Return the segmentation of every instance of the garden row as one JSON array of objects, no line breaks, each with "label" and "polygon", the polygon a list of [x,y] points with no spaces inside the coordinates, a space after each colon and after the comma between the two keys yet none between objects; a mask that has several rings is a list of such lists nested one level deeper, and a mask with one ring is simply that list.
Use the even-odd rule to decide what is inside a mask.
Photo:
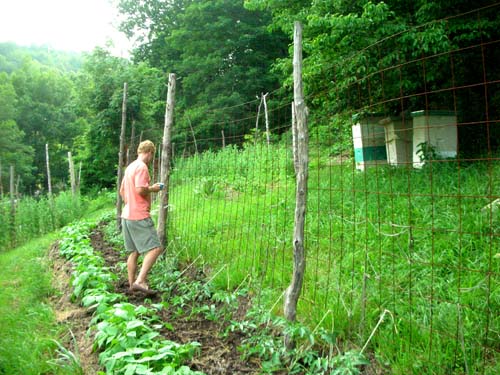
[{"label": "garden row", "polygon": [[[213,324],[207,326],[205,336],[213,335],[213,339],[201,339],[211,346],[221,342],[238,356],[229,360],[232,373],[241,373],[234,366],[239,360],[248,372],[250,362],[254,367],[254,373],[297,374],[359,374],[363,366],[371,365],[359,350],[341,354],[335,343],[335,334],[318,327],[312,330],[298,323],[291,324],[281,317],[274,316],[271,311],[251,300],[244,283],[231,292],[216,289],[209,278],[193,276],[193,262],[180,271],[175,257],[162,258],[154,268],[151,277],[151,284],[162,293],[162,298],[158,301],[145,300],[139,304],[132,303],[125,294],[115,292],[118,276],[106,263],[104,257],[91,246],[90,232],[95,231],[96,224],[81,222],[64,229],[59,247],[61,256],[70,261],[73,269],[71,278],[72,298],[94,313],[89,329],[94,338],[94,350],[99,351],[99,363],[108,374],[212,374],[209,365],[205,373],[203,352],[209,349],[194,341],[181,344],[165,338],[171,332],[181,328],[186,322],[202,319]],[[296,342],[295,349],[287,350],[282,342],[285,334]],[[117,240],[113,227],[107,226],[105,230],[110,241]],[[203,371],[193,370],[193,363]],[[247,306],[240,306],[243,300]]]}]

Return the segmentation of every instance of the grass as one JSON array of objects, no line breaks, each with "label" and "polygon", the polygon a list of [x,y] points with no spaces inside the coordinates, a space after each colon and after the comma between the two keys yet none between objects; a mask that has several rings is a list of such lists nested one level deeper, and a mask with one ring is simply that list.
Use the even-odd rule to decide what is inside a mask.
[{"label": "grass", "polygon": [[[482,210],[499,192],[494,176],[500,175],[500,165],[493,160],[466,164],[449,161],[432,163],[419,170],[380,167],[361,172],[354,171],[352,163],[332,164],[326,152],[314,152],[309,173],[308,212],[306,222],[307,266],[304,285],[298,308],[298,319],[313,327],[320,322],[329,331],[336,332],[338,348],[346,351],[363,346],[384,311],[390,311],[371,339],[368,347],[384,366],[389,366],[395,374],[419,373],[426,374],[499,373],[498,336],[500,320],[494,312],[500,309],[499,263],[498,258],[500,217],[495,212]],[[196,262],[216,275],[213,282],[231,291],[244,281],[250,282],[254,291],[270,290],[261,296],[280,315],[282,303],[281,296],[290,281],[292,269],[292,241],[295,186],[285,147],[275,146],[270,149],[259,145],[204,154],[176,162],[172,175],[169,220],[169,239],[181,258]]]},{"label": "grass", "polygon": [[0,370],[0,374],[64,374],[49,363],[53,358],[60,329],[56,324],[54,314],[48,299],[54,292],[51,286],[51,275],[46,251],[57,238],[57,234],[53,233],[31,241],[22,246],[0,254],[0,308]]},{"label": "grass", "polygon": [[[60,234],[53,231],[45,235],[36,234],[40,227],[32,218],[29,225],[29,206],[41,214],[44,201],[36,202],[28,199],[20,205],[24,213],[17,217],[25,222],[22,229],[25,234],[24,245],[0,252],[0,323],[0,374],[79,374],[81,370],[77,356],[60,344],[60,338],[67,334],[63,327],[56,323],[54,313],[49,298],[58,292],[51,287],[52,274],[48,257],[48,250],[53,242],[59,238]],[[62,197],[57,203],[60,222],[66,221],[78,214],[83,215],[88,219],[97,218],[109,211],[110,201],[106,193],[83,203],[88,208],[77,213],[70,212],[76,203]],[[34,236],[39,236],[35,239],[27,240]],[[78,208],[83,206],[78,202]],[[41,217],[34,214],[34,218]]]}]

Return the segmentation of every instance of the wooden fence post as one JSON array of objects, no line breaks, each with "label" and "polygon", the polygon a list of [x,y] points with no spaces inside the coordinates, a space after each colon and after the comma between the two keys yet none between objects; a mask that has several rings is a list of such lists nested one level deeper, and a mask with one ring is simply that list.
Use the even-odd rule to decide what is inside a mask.
[{"label": "wooden fence post", "polygon": [[127,98],[127,82],[124,82],[123,90],[122,109],[122,116],[120,138],[119,158],[117,174],[117,190],[116,213],[116,223],[118,231],[121,231],[121,224],[122,202],[122,198],[120,194],[120,188],[123,176],[123,162],[125,146],[125,136],[126,120]]},{"label": "wooden fence post", "polygon": [[262,101],[263,97],[261,92],[259,107],[258,105],[258,110],[256,119],[256,123],[254,137],[254,146],[257,142],[258,130],[260,115],[261,108],[262,104]]},{"label": "wooden fence post", "polygon": [[14,176],[15,172],[14,165],[10,165],[10,183],[9,190],[10,194],[11,210],[11,223],[10,221],[11,226],[10,231],[11,229],[11,247],[14,247],[16,243],[16,208],[14,180]]},{"label": "wooden fence post", "polygon": [[295,174],[299,173],[298,172],[298,165],[299,161],[298,160],[297,139],[297,127],[295,115],[295,103],[293,100],[291,105],[292,117],[292,148],[294,167]]},{"label": "wooden fence post", "polygon": [[47,183],[48,193],[49,199],[52,195],[52,191],[51,176],[50,168],[49,151],[49,149],[48,144],[47,142],[45,146],[46,160],[47,179]]},{"label": "wooden fence post", "polygon": [[[304,242],[304,234],[307,194],[308,168],[308,140],[307,117],[307,109],[303,97],[302,74],[302,26],[297,20],[294,25],[294,55],[293,60],[294,94],[295,112],[297,131],[297,146],[295,151],[298,153],[298,166],[296,176],[296,202],[294,224],[294,236],[293,240],[294,256],[293,273],[291,282],[285,293],[284,310],[285,317],[290,321],[295,321],[296,317],[296,309],[302,286],[306,264]],[[285,340],[285,345],[289,348],[294,345],[290,337],[286,335]]]},{"label": "wooden fence post", "polygon": [[70,180],[71,186],[72,196],[75,197],[77,193],[76,186],[76,177],[73,160],[72,157],[72,153],[70,152],[68,152],[68,159],[70,176]]},{"label": "wooden fence post", "polygon": [[268,93],[262,95],[262,98],[264,106],[265,118],[266,135],[267,145],[269,149],[270,141],[270,137],[269,122],[268,115],[267,102],[266,98],[268,94]]},{"label": "wooden fence post", "polygon": [[160,182],[164,184],[164,188],[160,192],[160,203],[158,223],[158,234],[162,248],[165,248],[167,243],[166,227],[168,215],[169,191],[170,166],[171,162],[171,133],[173,121],[175,101],[175,95],[176,77],[174,73],[169,73],[168,88],[166,104],[165,119],[163,139],[162,146],[161,163]]},{"label": "wooden fence post", "polygon": [[81,175],[82,167],[82,163],[80,160],[79,166],[79,170],[77,178],[77,187],[78,191],[80,191],[81,183]]}]

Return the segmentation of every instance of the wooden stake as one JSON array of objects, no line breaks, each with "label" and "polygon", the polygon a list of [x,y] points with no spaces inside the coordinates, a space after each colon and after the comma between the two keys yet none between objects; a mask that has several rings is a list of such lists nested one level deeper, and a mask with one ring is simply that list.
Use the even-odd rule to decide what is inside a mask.
[{"label": "wooden stake", "polygon": [[222,142],[222,148],[225,148],[226,147],[225,138],[224,130],[221,130]]},{"label": "wooden stake", "polygon": [[75,197],[77,192],[76,189],[76,177],[75,172],[74,165],[71,152],[68,152],[68,159],[70,176],[70,180],[71,186],[72,196]]},{"label": "wooden stake", "polygon": [[260,114],[260,112],[262,104],[262,93],[260,99],[261,99],[259,104],[258,109],[256,120],[255,132],[254,137],[254,144],[256,144],[257,143],[258,129]]},{"label": "wooden stake", "polygon": [[162,161],[161,155],[162,147],[163,147],[161,143],[157,149],[158,155],[158,159],[157,173],[161,178]]},{"label": "wooden stake", "polygon": [[264,105],[265,117],[266,135],[266,137],[268,148],[270,144],[270,135],[269,124],[268,115],[267,102],[266,98],[268,94],[268,93],[262,95],[262,100]]},{"label": "wooden stake", "polygon": [[171,135],[173,122],[175,101],[175,95],[176,77],[174,73],[169,74],[167,98],[166,103],[165,120],[162,146],[160,182],[164,184],[164,188],[160,192],[160,204],[158,222],[158,234],[162,248],[166,248],[167,240],[166,229],[168,214],[169,192],[170,165],[171,163]]},{"label": "wooden stake", "polygon": [[127,82],[124,82],[123,90],[122,109],[122,116],[120,138],[119,159],[118,163],[117,180],[117,190],[116,213],[116,221],[117,229],[121,232],[121,224],[122,202],[122,198],[120,194],[120,188],[123,176],[123,164],[125,145],[126,114],[127,104]]},{"label": "wooden stake", "polygon": [[46,156],[46,164],[47,176],[47,180],[48,196],[51,197],[52,195],[52,190],[51,177],[50,166],[49,153],[48,142],[45,146]]},{"label": "wooden stake", "polygon": [[295,102],[292,101],[291,109],[292,113],[292,149],[294,165],[295,174],[297,175],[298,171],[298,163],[299,163],[298,159],[297,138],[297,127],[295,115]]},{"label": "wooden stake", "polygon": [[81,181],[82,162],[80,160],[79,166],[79,170],[77,180],[77,190],[80,191]]},{"label": "wooden stake", "polygon": [[[302,74],[302,26],[297,20],[294,25],[294,55],[293,59],[294,75],[294,92],[295,112],[297,123],[297,135],[298,169],[296,179],[296,201],[294,225],[294,237],[293,241],[294,255],[293,273],[291,283],[285,292],[284,313],[285,317],[290,321],[296,321],[296,309],[302,286],[306,264],[304,242],[304,231],[306,210],[307,192],[308,168],[308,140],[307,117],[307,109],[303,97]],[[294,344],[288,335],[285,339],[285,343],[288,348],[293,347]]]},{"label": "wooden stake", "polygon": [[10,165],[10,184],[9,189],[11,205],[11,246],[14,247],[16,242],[16,232],[15,228],[16,228],[15,224],[16,210],[15,193],[14,188],[14,173],[15,175],[14,165]]}]

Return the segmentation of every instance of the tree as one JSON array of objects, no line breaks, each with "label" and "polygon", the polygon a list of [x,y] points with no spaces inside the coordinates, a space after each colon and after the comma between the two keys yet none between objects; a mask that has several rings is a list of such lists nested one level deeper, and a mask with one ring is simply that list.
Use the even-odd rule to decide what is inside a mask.
[{"label": "tree", "polygon": [[[16,93],[8,75],[5,73],[0,73],[0,158],[2,169],[2,175],[6,175],[10,165],[14,165],[16,171],[23,179],[23,181],[27,181],[32,172],[31,166],[33,157],[33,150],[24,140],[24,133],[20,130],[15,121],[17,100]],[[7,181],[2,180],[5,184]]]},{"label": "tree", "polygon": [[[116,173],[121,121],[121,112],[123,88],[123,83],[128,82],[127,117],[127,141],[130,137],[130,125],[133,120],[136,127],[136,134],[135,147],[141,133],[153,141],[160,141],[164,109],[165,77],[158,69],[151,68],[145,63],[133,64],[124,59],[112,56],[106,51],[102,49],[96,49],[85,61],[82,73],[78,78],[77,85],[80,96],[76,111],[80,117],[87,125],[85,135],[78,140],[79,152],[78,159],[86,166],[82,176],[84,188],[114,188],[116,183]],[[135,156],[135,150],[132,150],[132,156]]]},{"label": "tree", "polygon": [[[400,1],[390,0],[385,2],[333,0],[318,1],[248,0],[244,3],[250,9],[266,9],[273,14],[272,27],[291,35],[293,19],[301,20],[304,25],[304,78],[306,94],[310,97],[308,105],[312,110],[311,127],[325,122],[323,117],[330,118],[334,115],[356,111],[366,107],[368,111],[398,114],[404,110],[454,108],[455,102],[459,110],[464,107],[462,122],[476,121],[483,118],[485,109],[483,88],[455,91],[456,97],[450,94],[427,96],[417,94],[445,87],[458,87],[467,82],[482,83],[482,52],[475,47],[470,52],[452,53],[462,48],[481,45],[481,41],[498,40],[500,21],[495,11],[487,8],[492,2],[485,0],[472,3],[466,0],[452,1]],[[479,150],[480,143],[484,145],[487,132],[482,132],[483,136],[477,136],[472,128],[462,127],[461,139],[476,139],[477,143],[465,142],[460,149]],[[490,76],[498,75],[498,48],[485,46],[485,68]],[[281,82],[285,85],[290,85],[291,69],[291,58],[286,58],[275,61],[275,68],[281,72]],[[454,77],[450,73],[450,57],[455,59]],[[498,95],[492,94],[489,108],[496,108],[493,104]],[[492,145],[500,146],[497,137],[490,137]],[[485,6],[484,12],[470,12]],[[474,110],[470,111],[472,101]]]},{"label": "tree", "polygon": [[39,64],[28,59],[22,67],[11,74],[11,81],[16,93],[17,100],[15,121],[24,134],[24,142],[34,148],[33,175],[28,179],[27,188],[32,191],[46,186],[45,161],[45,143],[49,144],[53,153],[51,160],[51,170],[55,188],[62,188],[67,180],[67,169],[66,156],[72,147],[73,139],[82,131],[74,113],[71,103],[74,95],[72,82],[67,75],[59,71]]},{"label": "tree", "polygon": [[[272,62],[286,53],[288,41],[281,32],[271,33],[267,28],[270,21],[270,14],[261,11],[255,12],[246,10],[241,0],[163,1],[150,1],[134,2],[121,0],[121,9],[127,19],[122,26],[130,33],[137,29],[144,30],[147,37],[134,55],[136,59],[148,60],[152,65],[166,72],[174,72],[178,77],[178,100],[176,106],[176,132],[173,136],[173,142],[183,142],[187,135],[191,140],[191,126],[198,138],[204,139],[220,137],[221,123],[232,123],[230,133],[238,139],[246,130],[233,121],[255,114],[255,108],[240,105],[255,99],[256,95],[279,88],[277,78],[270,70]],[[213,146],[210,140],[197,143],[201,149]],[[232,107],[222,112],[217,109]],[[159,11],[159,17],[153,10]]]}]

